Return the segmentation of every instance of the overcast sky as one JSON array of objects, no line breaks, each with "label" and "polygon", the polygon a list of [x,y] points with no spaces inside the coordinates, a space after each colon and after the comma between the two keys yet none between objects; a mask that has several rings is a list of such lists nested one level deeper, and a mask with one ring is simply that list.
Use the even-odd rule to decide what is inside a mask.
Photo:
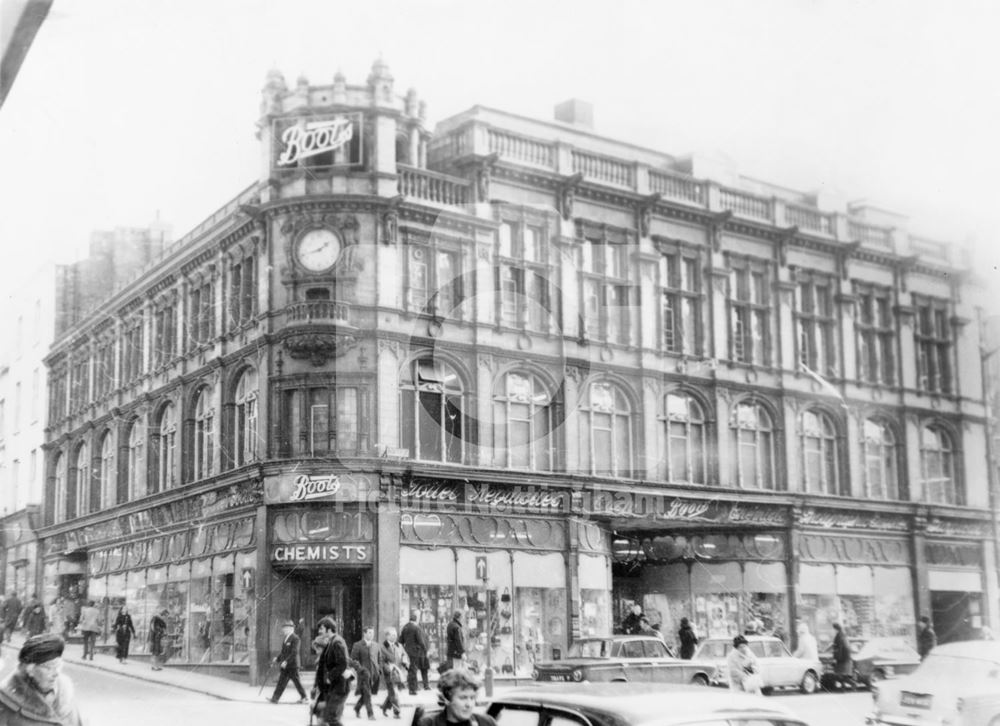
[{"label": "overcast sky", "polygon": [[[248,185],[259,171],[255,124],[266,71],[278,67],[292,86],[300,73],[312,83],[327,83],[342,69],[349,83],[364,83],[374,59],[382,53],[401,93],[413,86],[428,103],[430,123],[479,103],[548,119],[556,102],[575,96],[594,103],[596,131],[677,155],[693,151],[723,152],[742,173],[807,191],[825,188],[851,199],[864,198],[910,216],[912,231],[958,242],[975,237],[982,261],[993,265],[1000,232],[998,201],[1000,2],[947,1],[623,0],[604,2],[413,0],[344,2],[333,0],[56,0],[0,113],[0,239],[9,261],[70,260],[84,249],[92,230],[145,224],[158,214],[181,235]],[[19,265],[5,264],[0,274],[11,274]]]}]

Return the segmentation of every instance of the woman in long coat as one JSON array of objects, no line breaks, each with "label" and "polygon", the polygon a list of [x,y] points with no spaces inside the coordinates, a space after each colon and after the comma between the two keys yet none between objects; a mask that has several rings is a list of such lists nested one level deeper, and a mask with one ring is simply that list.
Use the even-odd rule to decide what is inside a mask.
[{"label": "woman in long coat", "polygon": [[122,664],[127,661],[131,639],[135,636],[135,630],[132,619],[128,611],[127,606],[123,604],[120,609],[113,626],[117,645],[117,658]]}]

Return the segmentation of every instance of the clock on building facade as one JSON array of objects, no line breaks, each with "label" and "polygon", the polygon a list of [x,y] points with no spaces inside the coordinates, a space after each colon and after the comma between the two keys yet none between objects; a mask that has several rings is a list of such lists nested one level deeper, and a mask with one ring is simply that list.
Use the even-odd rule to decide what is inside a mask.
[{"label": "clock on building facade", "polygon": [[295,246],[295,255],[297,260],[302,267],[311,272],[323,272],[332,267],[339,257],[342,245],[340,238],[334,231],[324,228],[310,230],[301,236]]}]

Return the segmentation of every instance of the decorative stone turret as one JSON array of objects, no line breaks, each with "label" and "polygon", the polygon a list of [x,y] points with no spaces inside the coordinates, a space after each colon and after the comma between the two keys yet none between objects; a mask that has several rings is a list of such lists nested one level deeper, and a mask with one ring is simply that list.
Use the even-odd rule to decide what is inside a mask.
[{"label": "decorative stone turret", "polygon": [[342,104],[346,103],[347,99],[346,79],[343,73],[339,69],[334,77],[334,83],[332,92],[333,96],[332,99],[334,104]]},{"label": "decorative stone turret", "polygon": [[287,91],[287,86],[283,74],[277,68],[273,68],[267,73],[265,85],[262,91],[261,114],[266,115],[273,113],[280,113],[282,109],[282,98]]},{"label": "decorative stone turret", "polygon": [[374,94],[373,103],[377,105],[387,105],[392,103],[393,99],[393,78],[389,71],[388,66],[380,56],[373,64],[371,72],[368,78],[368,84]]}]

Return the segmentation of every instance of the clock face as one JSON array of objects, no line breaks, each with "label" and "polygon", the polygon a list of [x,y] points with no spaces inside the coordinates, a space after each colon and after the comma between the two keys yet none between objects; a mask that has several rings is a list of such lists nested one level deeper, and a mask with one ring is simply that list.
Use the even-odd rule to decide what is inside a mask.
[{"label": "clock face", "polygon": [[309,271],[317,272],[329,269],[336,261],[339,255],[341,246],[340,239],[336,233],[327,229],[314,229],[303,235],[299,240],[296,247],[296,255],[300,264]]}]

